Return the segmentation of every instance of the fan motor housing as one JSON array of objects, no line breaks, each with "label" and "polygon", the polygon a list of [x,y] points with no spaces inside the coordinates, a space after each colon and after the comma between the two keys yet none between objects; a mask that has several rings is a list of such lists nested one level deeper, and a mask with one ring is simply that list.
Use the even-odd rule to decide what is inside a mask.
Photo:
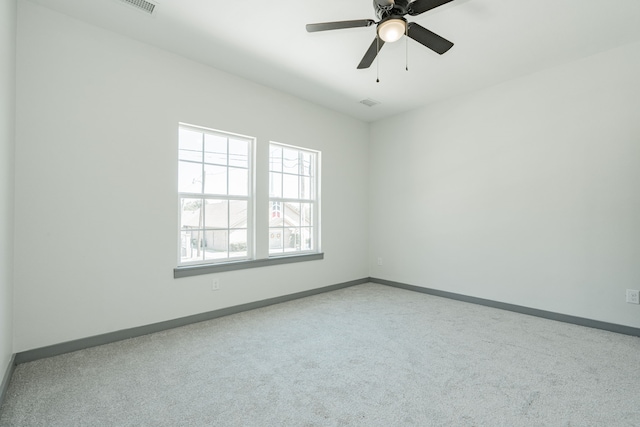
[{"label": "fan motor housing", "polygon": [[391,16],[404,16],[409,12],[408,8],[409,0],[394,0],[391,4],[387,5],[383,5],[378,2],[381,0],[373,0],[374,7],[377,18],[381,20],[387,18]]}]

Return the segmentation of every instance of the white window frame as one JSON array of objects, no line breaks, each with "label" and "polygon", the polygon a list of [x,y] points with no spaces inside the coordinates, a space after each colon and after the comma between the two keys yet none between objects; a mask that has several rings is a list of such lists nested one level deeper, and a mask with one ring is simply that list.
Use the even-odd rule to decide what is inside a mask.
[{"label": "white window frame", "polygon": [[[189,193],[178,188],[177,197],[178,220],[177,229],[177,265],[174,269],[174,279],[246,269],[294,263],[324,260],[324,255],[321,250],[320,204],[321,162],[321,151],[274,142],[270,142],[264,150],[259,148],[256,138],[244,135],[180,122],[177,127],[204,133],[249,140],[248,165],[247,228],[247,248],[246,257],[220,258],[204,258],[194,261],[182,261],[181,229],[182,223],[180,206],[182,197],[193,197],[199,199],[242,199],[243,196],[230,196],[206,195],[202,193]],[[274,254],[269,252],[269,222],[266,214],[271,215],[269,186],[256,185],[256,177],[259,172],[260,179],[270,180],[270,144],[276,144],[283,147],[314,154],[315,179],[314,184],[312,218],[314,248],[306,251],[293,251]],[[181,159],[179,134],[178,136],[178,167]],[[285,208],[282,204],[279,209],[282,215]],[[206,229],[206,223],[201,228],[199,223],[197,229]],[[203,150],[202,164],[206,164]],[[310,202],[305,199],[304,203]]]},{"label": "white window frame", "polygon": [[[255,169],[254,160],[255,154],[256,138],[235,133],[207,128],[179,122],[178,130],[185,129],[229,139],[233,138],[248,142],[248,170],[247,196],[229,195],[229,169],[234,167],[229,165],[229,153],[227,149],[227,195],[208,194],[203,192],[178,192],[178,240],[177,263],[178,267],[201,266],[221,264],[251,260],[255,259],[255,215],[254,211],[255,191],[254,179]],[[206,200],[241,200],[247,202],[247,221],[246,225],[247,241],[247,250],[245,256],[230,256],[230,238],[232,227],[227,217],[227,257],[206,259],[203,252],[203,259],[188,261],[182,261],[183,238],[181,202],[182,198],[190,198]],[[205,162],[203,143],[203,154],[202,161],[190,161],[194,163],[201,164],[203,168],[210,163]],[[202,230],[207,231],[207,226],[204,222]],[[178,154],[178,165],[183,161]],[[178,149],[180,149],[180,143],[178,139]],[[223,228],[216,228],[222,231]]]},{"label": "white window frame", "polygon": [[[269,146],[269,219],[272,219],[272,204],[278,204],[279,209],[275,209],[282,215],[283,222],[286,214],[286,203],[298,203],[311,204],[311,227],[303,227],[301,223],[297,228],[311,228],[311,238],[312,244],[309,249],[303,249],[285,250],[284,246],[281,251],[272,251],[271,244],[271,235],[275,228],[270,226],[268,230],[269,250],[269,258],[274,258],[296,256],[308,254],[316,254],[321,252],[321,223],[320,212],[321,152],[307,148],[270,141]],[[271,158],[272,147],[297,151],[300,159],[305,154],[311,155],[312,161],[310,165],[310,175],[305,175],[303,170],[304,166],[302,160],[298,164],[298,173],[273,170]],[[283,194],[284,178],[280,183],[281,188],[279,192],[280,196],[274,196],[272,189],[272,172],[280,173],[282,179],[285,175],[296,176],[298,180],[298,197],[287,197]],[[311,185],[309,198],[303,198],[300,190],[302,180],[302,179],[309,176]],[[283,224],[282,228],[283,234],[287,226]]]}]

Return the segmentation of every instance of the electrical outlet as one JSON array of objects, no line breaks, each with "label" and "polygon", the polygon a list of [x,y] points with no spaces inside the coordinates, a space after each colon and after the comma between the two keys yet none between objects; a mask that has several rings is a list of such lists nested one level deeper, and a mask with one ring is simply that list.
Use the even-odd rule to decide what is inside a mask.
[{"label": "electrical outlet", "polygon": [[220,282],[218,278],[212,280],[212,291],[216,291],[220,289]]},{"label": "electrical outlet", "polygon": [[636,304],[640,304],[640,291],[638,290],[627,289],[626,292],[626,302],[629,303]]},{"label": "electrical outlet", "polygon": [[378,266],[382,266],[383,264],[383,262],[382,257],[378,257],[377,260],[377,264]]}]

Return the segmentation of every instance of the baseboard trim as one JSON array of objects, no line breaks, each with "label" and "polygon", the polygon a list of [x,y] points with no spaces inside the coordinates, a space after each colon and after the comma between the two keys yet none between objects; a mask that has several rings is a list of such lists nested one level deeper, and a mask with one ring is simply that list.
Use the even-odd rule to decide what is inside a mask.
[{"label": "baseboard trim", "polygon": [[239,305],[162,322],[112,332],[25,351],[15,354],[15,361],[16,365],[76,351],[145,335],[187,325],[264,307],[353,286],[369,282],[369,277],[350,281],[324,287]]},{"label": "baseboard trim", "polygon": [[11,379],[16,365],[15,360],[16,354],[12,354],[12,356],[6,369],[3,376],[2,381],[0,384],[0,407],[4,401],[9,385]]},{"label": "baseboard trim", "polygon": [[16,365],[119,341],[179,327],[277,304],[366,283],[374,283],[446,298],[558,321],[628,335],[640,337],[640,328],[610,323],[537,309],[444,291],[371,277],[367,277],[324,287],[281,296],[225,308],[208,312],[138,327],[131,328],[30,350],[17,353],[12,356],[11,362],[4,375],[0,390],[0,405],[3,398]]},{"label": "baseboard trim", "polygon": [[599,321],[585,318],[542,310],[506,303],[444,291],[412,285],[402,283],[383,279],[373,278],[369,278],[370,282],[437,296],[470,303],[482,305],[490,307],[519,313],[548,319],[613,332],[628,335],[640,337],[640,328]]}]

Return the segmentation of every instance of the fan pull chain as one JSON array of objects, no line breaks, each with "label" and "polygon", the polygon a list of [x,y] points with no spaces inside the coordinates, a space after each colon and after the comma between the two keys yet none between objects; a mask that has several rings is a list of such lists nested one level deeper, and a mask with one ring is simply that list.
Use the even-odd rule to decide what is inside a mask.
[{"label": "fan pull chain", "polygon": [[408,70],[408,25],[406,25],[405,28],[405,32],[406,58],[406,66],[405,68],[407,72]]},{"label": "fan pull chain", "polygon": [[376,51],[377,49],[376,56],[376,61],[377,75],[376,82],[379,83],[379,48],[380,50],[379,43],[379,37],[376,33]]}]

